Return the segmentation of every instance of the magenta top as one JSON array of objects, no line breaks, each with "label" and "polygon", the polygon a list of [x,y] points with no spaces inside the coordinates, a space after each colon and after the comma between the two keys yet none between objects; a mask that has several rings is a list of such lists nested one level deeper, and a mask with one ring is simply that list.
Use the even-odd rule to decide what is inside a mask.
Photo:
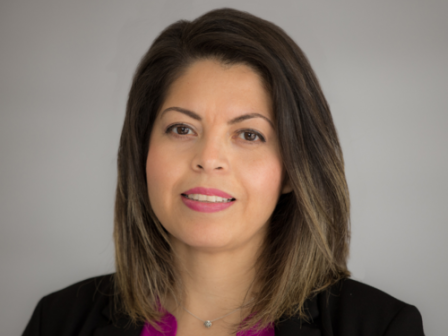
[{"label": "magenta top", "polygon": [[[162,330],[162,333],[158,331],[148,323],[145,323],[140,336],[175,336],[177,331],[177,322],[174,316],[168,312],[166,314],[163,318],[159,324]],[[236,336],[275,336],[274,330],[273,326],[266,328],[257,333],[254,331],[238,332]]]}]

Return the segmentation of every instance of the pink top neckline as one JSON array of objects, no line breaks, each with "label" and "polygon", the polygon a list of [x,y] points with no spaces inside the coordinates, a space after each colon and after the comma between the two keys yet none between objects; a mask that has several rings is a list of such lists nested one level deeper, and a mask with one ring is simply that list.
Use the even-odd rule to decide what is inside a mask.
[{"label": "pink top neckline", "polygon": [[[168,312],[167,311],[164,317],[163,317],[161,322],[158,323],[161,328],[162,332],[157,331],[151,324],[145,323],[140,336],[176,336],[177,330],[177,320],[173,315]],[[243,332],[238,332],[236,336],[275,336],[274,329],[275,327],[271,326],[264,329],[259,332],[253,331],[251,330]]]}]

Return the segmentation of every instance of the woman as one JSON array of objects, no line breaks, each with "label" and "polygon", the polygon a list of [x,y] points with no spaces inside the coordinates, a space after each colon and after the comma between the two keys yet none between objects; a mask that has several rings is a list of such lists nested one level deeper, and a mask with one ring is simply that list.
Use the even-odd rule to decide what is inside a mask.
[{"label": "woman", "polygon": [[245,13],[230,9],[210,11],[192,22],[179,21],[163,31],[143,58],[136,72],[130,92],[118,156],[118,181],[115,212],[116,273],[84,281],[43,298],[39,303],[23,335],[272,335],[423,335],[422,320],[417,309],[373,288],[350,279],[346,264],[349,239],[349,199],[342,154],[330,112],[315,75],[302,51],[281,29],[271,23]]}]

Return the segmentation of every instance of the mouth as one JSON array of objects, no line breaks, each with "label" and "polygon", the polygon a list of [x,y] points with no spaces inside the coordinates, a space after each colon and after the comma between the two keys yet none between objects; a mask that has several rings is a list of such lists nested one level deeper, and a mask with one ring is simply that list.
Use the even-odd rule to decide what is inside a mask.
[{"label": "mouth", "polygon": [[224,203],[230,203],[236,201],[236,198],[229,194],[219,189],[202,187],[195,187],[182,193],[181,195],[184,199],[188,199],[189,202],[193,201],[195,203],[217,203],[215,204]]},{"label": "mouth", "polygon": [[212,196],[201,194],[180,194],[184,197],[191,200],[200,202],[209,203],[227,203],[237,200],[234,198],[224,198],[219,196],[211,195]]},{"label": "mouth", "polygon": [[189,190],[181,194],[182,201],[187,207],[194,211],[206,213],[210,213],[222,211],[227,209],[235,203],[236,199],[230,195],[224,192],[217,189],[210,189],[197,187]]}]

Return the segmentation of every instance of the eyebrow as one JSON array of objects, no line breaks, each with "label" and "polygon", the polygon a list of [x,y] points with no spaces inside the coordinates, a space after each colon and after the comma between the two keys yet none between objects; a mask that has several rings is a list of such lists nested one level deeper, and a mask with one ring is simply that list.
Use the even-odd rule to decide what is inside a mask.
[{"label": "eyebrow", "polygon": [[[245,120],[259,117],[265,120],[270,124],[273,129],[275,129],[275,128],[271,120],[264,116],[264,115],[254,112],[255,113],[250,113],[239,116],[232,119],[226,124],[231,125],[241,122]],[[177,107],[169,107],[162,111],[161,116],[160,114],[161,118],[166,112],[171,111],[176,111],[184,114],[196,120],[201,121],[202,119],[203,118],[196,113],[192,111],[183,108]]]}]

